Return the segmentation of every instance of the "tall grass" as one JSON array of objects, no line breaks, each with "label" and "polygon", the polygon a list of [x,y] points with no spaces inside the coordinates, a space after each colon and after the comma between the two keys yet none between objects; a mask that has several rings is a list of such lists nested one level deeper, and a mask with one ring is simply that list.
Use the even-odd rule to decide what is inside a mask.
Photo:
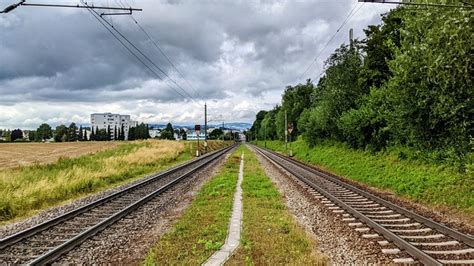
[{"label": "tall grass", "polygon": [[[0,222],[4,222],[33,213],[41,209],[56,205],[66,200],[72,199],[141,177],[166,168],[183,161],[192,158],[189,148],[190,142],[182,142],[159,140],[148,140],[142,141],[126,142],[115,148],[99,152],[92,155],[86,155],[75,158],[60,158],[57,162],[45,165],[36,165],[8,170],[0,172]],[[215,146],[222,146],[223,142]]]},{"label": "tall grass", "polygon": [[[474,217],[474,177],[470,171],[460,172],[455,167],[445,164],[432,164],[421,161],[400,159],[398,154],[389,151],[375,153],[358,149],[352,149],[343,143],[335,142],[322,142],[310,148],[303,140],[299,139],[291,144],[294,155],[297,159],[316,165],[340,175],[378,188],[390,190],[396,194],[424,204],[442,208],[451,212],[458,212]],[[284,143],[280,141],[267,141],[267,147],[284,153]],[[265,142],[259,141],[259,145],[263,146]]]},{"label": "tall grass", "polygon": [[327,264],[327,259],[321,254],[315,251],[314,247],[315,243],[307,236],[304,230],[295,221],[285,206],[284,201],[282,197],[273,184],[269,177],[266,176],[257,159],[255,154],[246,148],[244,148],[245,155],[244,172],[244,179],[242,184],[243,194],[243,226],[241,244],[233,256],[227,263],[227,265],[323,265]]}]

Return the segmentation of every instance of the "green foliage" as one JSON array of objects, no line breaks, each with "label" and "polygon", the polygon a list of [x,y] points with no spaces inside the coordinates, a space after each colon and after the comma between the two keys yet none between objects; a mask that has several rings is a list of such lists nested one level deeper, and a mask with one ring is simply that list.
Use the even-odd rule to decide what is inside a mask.
[{"label": "green foliage", "polygon": [[21,129],[14,129],[13,131],[12,129],[11,136],[11,141],[21,140],[23,137],[23,133]]},{"label": "green foliage", "polygon": [[215,128],[211,133],[210,131],[209,137],[208,135],[209,139],[218,139],[222,138],[224,133],[222,129],[218,128]]},{"label": "green foliage", "polygon": [[44,123],[42,124],[41,124],[37,130],[36,129],[37,134],[36,136],[38,141],[40,141],[50,139],[53,135],[52,129],[51,128],[49,124]]},{"label": "green foliage", "polygon": [[[297,91],[301,84],[294,87],[288,87],[282,97],[282,106],[275,116],[276,134],[278,139],[282,140],[284,135],[284,111],[288,113],[289,122],[297,122],[295,135],[301,135],[311,147],[327,139],[337,140],[348,143],[351,147],[372,150],[382,150],[401,145],[406,148],[424,154],[423,158],[432,158],[432,162],[448,161],[462,171],[469,167],[473,144],[474,127],[473,123],[474,109],[472,72],[474,68],[472,61],[474,43],[473,33],[473,9],[459,8],[411,7],[399,7],[382,16],[382,25],[372,25],[365,29],[366,39],[341,46],[326,60],[326,71],[315,87],[308,81],[304,88],[312,91],[311,97],[305,97],[307,90]],[[266,111],[261,111],[252,128],[253,134],[262,140],[262,132],[273,132],[269,125],[273,125],[273,117],[264,115]]]},{"label": "green foliage", "polygon": [[227,161],[216,176],[207,182],[199,192],[180,220],[176,224],[172,230],[163,236],[154,248],[150,249],[144,261],[144,265],[159,265],[163,264],[174,265],[199,265],[206,261],[206,259],[222,246],[226,239],[229,220],[231,215],[233,198],[236,187],[239,168],[239,157],[243,148],[238,148]]},{"label": "green foliage", "polygon": [[[148,124],[146,124],[142,123],[135,127],[130,127],[129,130],[128,136],[128,140],[139,140],[146,139],[150,138]],[[173,138],[161,138],[164,139],[175,139]],[[171,129],[171,136],[173,135],[172,132],[172,126]],[[167,124],[171,126],[171,124],[169,123]]]},{"label": "green foliage", "polygon": [[[469,214],[474,214],[474,196],[471,190],[474,186],[474,179],[471,173],[461,173],[455,168],[446,163],[432,164],[432,158],[426,158],[428,163],[421,162],[422,153],[399,146],[389,150],[375,153],[359,149],[353,149],[344,143],[332,141],[323,141],[310,148],[303,140],[299,140],[292,144],[293,155],[298,159],[321,167],[342,176],[382,189],[389,189],[398,195],[410,198],[415,201],[434,206],[440,206],[447,210],[465,212]],[[277,141],[267,142],[267,147],[284,153],[284,143]],[[263,147],[263,141],[258,143]]]},{"label": "green foliage", "polygon": [[68,128],[64,125],[60,125],[56,127],[54,134],[54,140],[57,142],[65,142],[67,139]]},{"label": "green foliage", "polygon": [[172,140],[176,139],[174,137],[174,131],[171,123],[168,123],[164,130],[162,131],[161,132],[160,139],[165,139]]}]

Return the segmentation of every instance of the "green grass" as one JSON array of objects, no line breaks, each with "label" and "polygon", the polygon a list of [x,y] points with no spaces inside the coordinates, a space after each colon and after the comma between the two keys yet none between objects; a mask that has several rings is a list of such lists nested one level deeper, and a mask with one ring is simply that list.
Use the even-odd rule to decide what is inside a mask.
[{"label": "green grass", "polygon": [[237,179],[239,168],[239,163],[242,146],[234,152],[217,175],[207,182],[199,192],[196,197],[170,232],[164,235],[160,240],[148,253],[144,261],[144,265],[157,265],[161,264],[174,265],[197,265],[203,263],[211,255],[222,246],[227,235],[228,225],[232,209],[233,198],[236,187]]},{"label": "green grass", "polygon": [[[386,152],[373,153],[363,150],[351,149],[345,144],[334,142],[321,143],[310,149],[303,140],[299,139],[291,144],[295,158],[304,161],[345,177],[377,188],[390,190],[396,194],[424,204],[437,207],[472,218],[474,214],[474,178],[471,171],[461,173],[451,166],[443,164],[434,164],[413,160],[400,160],[397,154]],[[284,143],[280,141],[267,141],[267,147],[280,152],[284,152]],[[263,146],[264,144],[261,140],[258,145]]]},{"label": "green grass", "polygon": [[314,252],[312,241],[307,236],[302,228],[298,226],[284,205],[282,197],[262,169],[254,153],[245,148],[244,178],[242,186],[243,190],[243,229],[242,233],[241,244],[234,255],[227,263],[229,265],[306,265],[311,265],[324,264],[326,260],[323,256]]},{"label": "green grass", "polygon": [[[96,153],[73,158],[62,158],[54,163],[43,165],[35,165],[7,170],[0,172],[0,223],[7,223],[23,217],[31,215],[43,209],[63,203],[70,200],[128,182],[167,168],[192,158],[190,146],[194,144],[190,142],[162,141],[149,140],[141,141],[125,142],[117,147]],[[211,148],[217,148],[224,145],[223,143],[214,143]]]}]

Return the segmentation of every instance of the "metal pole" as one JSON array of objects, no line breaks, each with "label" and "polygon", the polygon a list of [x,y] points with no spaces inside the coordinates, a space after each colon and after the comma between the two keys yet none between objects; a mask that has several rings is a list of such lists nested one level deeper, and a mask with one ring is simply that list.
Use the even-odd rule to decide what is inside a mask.
[{"label": "metal pole", "polygon": [[205,103],[205,129],[204,127],[205,133],[205,152],[206,154],[208,150],[207,139],[208,141],[207,128],[207,104]]},{"label": "metal pole", "polygon": [[264,133],[265,137],[265,143],[264,141],[265,145],[264,143],[266,149],[267,145],[267,141],[266,143],[267,139],[267,124],[265,124],[264,131],[265,135]]},{"label": "metal pole", "polygon": [[287,112],[285,109],[285,129],[284,127],[285,133],[285,151],[287,151],[288,135],[287,120]]},{"label": "metal pole", "polygon": [[197,149],[196,153],[197,157],[200,155],[199,148],[199,138],[200,132],[198,132],[194,131],[197,133]]},{"label": "metal pole", "polygon": [[114,7],[87,5],[74,5],[54,4],[42,4],[24,3],[19,4],[22,6],[42,7],[50,7],[69,8],[78,8],[97,9],[115,10],[132,11],[142,11],[142,9],[136,8],[118,7]]}]

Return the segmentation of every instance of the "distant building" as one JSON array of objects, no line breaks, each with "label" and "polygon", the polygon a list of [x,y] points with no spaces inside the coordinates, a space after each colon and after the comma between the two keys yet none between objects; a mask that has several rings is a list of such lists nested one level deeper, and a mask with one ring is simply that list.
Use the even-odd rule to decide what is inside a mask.
[{"label": "distant building", "polygon": [[[187,133],[187,140],[197,140],[197,136],[198,137],[195,131],[193,130],[189,130]],[[199,140],[203,140],[205,139],[205,135],[204,132],[200,132],[199,136]]]},{"label": "distant building", "polygon": [[[98,128],[98,130],[103,129],[107,130],[110,125],[110,133],[113,138],[115,131],[116,127],[118,132],[121,130],[123,125],[125,140],[127,140],[130,127],[135,127],[138,125],[138,121],[133,121],[130,119],[130,115],[124,115],[108,113],[95,113],[91,115],[91,127],[94,131]],[[117,136],[119,135],[117,131]]]},{"label": "distant building", "polygon": [[154,128],[150,129],[149,130],[149,134],[151,138],[159,138],[161,135],[161,129],[157,129]]}]

